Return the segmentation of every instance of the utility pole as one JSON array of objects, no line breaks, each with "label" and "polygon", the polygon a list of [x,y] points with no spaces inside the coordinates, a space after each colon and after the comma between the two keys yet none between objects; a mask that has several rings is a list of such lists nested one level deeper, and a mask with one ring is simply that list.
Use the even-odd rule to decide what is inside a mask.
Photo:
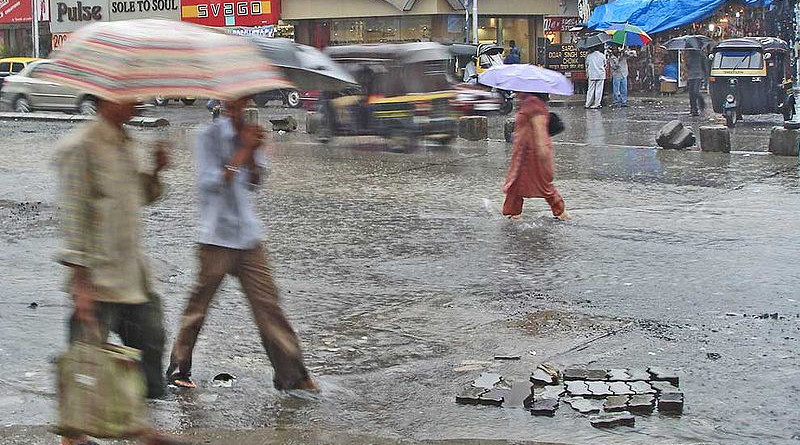
[{"label": "utility pole", "polygon": [[790,43],[791,47],[791,51],[793,75],[792,87],[793,95],[795,102],[795,112],[792,120],[785,122],[784,127],[794,129],[800,129],[800,53],[800,39],[797,37],[800,36],[800,1],[796,0],[792,0],[791,5],[792,22]]},{"label": "utility pole", "polygon": [[38,58],[40,54],[39,45],[39,20],[38,1],[42,0],[31,0],[32,24],[32,33],[33,57]]},{"label": "utility pole", "polygon": [[473,39],[473,43],[478,45],[478,0],[472,0],[472,17]]},{"label": "utility pole", "polygon": [[469,16],[469,4],[468,0],[465,0],[464,4],[465,10],[465,19],[464,30],[465,34],[464,43],[469,43],[470,39],[469,38],[470,27]]}]

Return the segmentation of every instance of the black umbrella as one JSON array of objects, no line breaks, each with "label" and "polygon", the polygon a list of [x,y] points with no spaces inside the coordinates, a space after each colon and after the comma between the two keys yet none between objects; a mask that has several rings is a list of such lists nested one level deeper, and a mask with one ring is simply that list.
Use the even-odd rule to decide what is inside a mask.
[{"label": "black umbrella", "polygon": [[710,38],[702,35],[689,35],[685,36],[677,37],[667,41],[663,46],[666,50],[702,50],[711,45],[714,41]]},{"label": "black umbrella", "polygon": [[272,64],[282,69],[286,75],[298,88],[308,91],[314,90],[329,91],[339,90],[357,84],[356,80],[342,67],[325,54],[313,47],[296,43],[290,39],[254,37],[252,38],[261,50],[264,57],[270,60]]},{"label": "black umbrella", "polygon": [[601,32],[590,35],[583,38],[578,41],[577,45],[579,49],[587,49],[596,47],[601,46],[612,39],[612,36],[605,32]]}]

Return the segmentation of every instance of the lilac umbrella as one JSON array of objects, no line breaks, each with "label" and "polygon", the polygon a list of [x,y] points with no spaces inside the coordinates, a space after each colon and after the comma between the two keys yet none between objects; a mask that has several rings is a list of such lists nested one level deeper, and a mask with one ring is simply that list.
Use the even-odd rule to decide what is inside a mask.
[{"label": "lilac umbrella", "polygon": [[495,88],[512,91],[535,93],[544,93],[562,95],[573,95],[573,86],[570,80],[560,73],[534,65],[512,64],[514,65],[500,65],[487,70],[479,75],[478,83]]}]

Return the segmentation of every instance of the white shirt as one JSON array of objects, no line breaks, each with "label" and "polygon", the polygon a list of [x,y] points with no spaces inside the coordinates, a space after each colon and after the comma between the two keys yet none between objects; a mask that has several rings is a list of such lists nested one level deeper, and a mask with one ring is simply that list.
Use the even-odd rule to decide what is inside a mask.
[{"label": "white shirt", "polygon": [[595,51],[586,56],[586,62],[587,72],[589,80],[606,80],[606,58],[604,53],[600,51]]}]

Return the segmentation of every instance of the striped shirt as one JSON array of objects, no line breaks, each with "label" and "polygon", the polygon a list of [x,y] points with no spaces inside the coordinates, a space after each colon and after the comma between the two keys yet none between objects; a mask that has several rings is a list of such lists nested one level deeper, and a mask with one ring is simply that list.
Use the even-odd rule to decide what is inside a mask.
[{"label": "striped shirt", "polygon": [[161,193],[161,185],[154,176],[139,172],[132,139],[124,131],[99,117],[62,140],[57,159],[61,193],[61,224],[63,236],[63,246],[57,258],[62,264],[87,268],[97,292],[97,301],[128,304],[140,304],[149,301],[150,286],[148,282],[146,260],[141,249],[141,206],[157,199]]}]

